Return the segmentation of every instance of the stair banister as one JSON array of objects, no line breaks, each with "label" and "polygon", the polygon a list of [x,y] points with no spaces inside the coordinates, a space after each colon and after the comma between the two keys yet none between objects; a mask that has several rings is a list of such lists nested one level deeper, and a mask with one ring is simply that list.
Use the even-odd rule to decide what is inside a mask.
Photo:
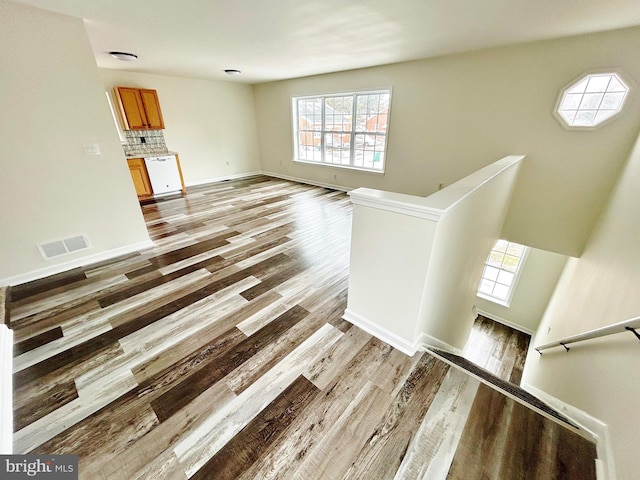
[{"label": "stair banister", "polygon": [[571,349],[567,345],[574,343],[579,342],[628,331],[632,333],[640,340],[640,334],[635,330],[640,329],[640,317],[636,317],[618,323],[599,328],[580,334],[565,338],[565,339],[539,346],[535,348],[538,353],[542,354],[542,350],[562,346],[567,352]]}]

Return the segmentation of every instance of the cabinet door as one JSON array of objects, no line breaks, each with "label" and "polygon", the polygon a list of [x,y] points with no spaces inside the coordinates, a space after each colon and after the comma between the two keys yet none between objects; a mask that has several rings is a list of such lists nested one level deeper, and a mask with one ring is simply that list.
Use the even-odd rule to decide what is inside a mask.
[{"label": "cabinet door", "polygon": [[138,159],[129,159],[128,162],[130,172],[138,197],[145,197],[150,196],[153,194],[150,181],[148,175],[145,164],[144,159],[140,158]]},{"label": "cabinet door", "polygon": [[126,130],[134,130],[147,129],[147,119],[145,113],[144,108],[139,90],[134,88],[121,87],[117,87],[116,90]]},{"label": "cabinet door", "polygon": [[164,124],[162,115],[156,90],[140,89],[140,95],[146,116],[148,129],[164,129]]}]

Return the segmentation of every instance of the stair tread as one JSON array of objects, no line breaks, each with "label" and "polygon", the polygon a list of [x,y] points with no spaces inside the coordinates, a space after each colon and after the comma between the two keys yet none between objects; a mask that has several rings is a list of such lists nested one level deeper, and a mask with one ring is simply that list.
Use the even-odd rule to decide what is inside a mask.
[{"label": "stair tread", "polygon": [[497,376],[467,359],[453,353],[434,348],[429,348],[430,351],[478,377],[485,380],[493,385],[539,410],[576,429],[581,428],[566,417],[536,397],[519,386],[512,383]]}]

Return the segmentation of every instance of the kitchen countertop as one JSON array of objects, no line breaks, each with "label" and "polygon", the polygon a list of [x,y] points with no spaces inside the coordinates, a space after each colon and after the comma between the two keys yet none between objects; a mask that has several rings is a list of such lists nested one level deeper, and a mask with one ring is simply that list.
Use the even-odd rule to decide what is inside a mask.
[{"label": "kitchen countertop", "polygon": [[165,152],[157,152],[153,153],[153,152],[141,154],[137,154],[125,155],[126,159],[132,159],[150,157],[160,156],[173,155],[177,155],[177,152],[171,151],[167,151]]}]

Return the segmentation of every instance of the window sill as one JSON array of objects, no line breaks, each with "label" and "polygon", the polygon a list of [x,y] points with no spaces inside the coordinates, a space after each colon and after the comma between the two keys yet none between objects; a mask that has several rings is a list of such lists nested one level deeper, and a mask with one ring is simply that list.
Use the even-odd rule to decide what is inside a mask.
[{"label": "window sill", "polygon": [[478,297],[491,302],[506,307],[506,308],[510,308],[510,302],[495,298],[481,293],[477,293],[477,297]]},{"label": "window sill", "polygon": [[298,163],[323,167],[339,168],[340,169],[354,170],[360,172],[369,173],[379,175],[384,175],[385,171],[383,170],[380,171],[348,165],[333,164],[329,163],[309,161],[305,160],[293,159],[294,163]]}]

